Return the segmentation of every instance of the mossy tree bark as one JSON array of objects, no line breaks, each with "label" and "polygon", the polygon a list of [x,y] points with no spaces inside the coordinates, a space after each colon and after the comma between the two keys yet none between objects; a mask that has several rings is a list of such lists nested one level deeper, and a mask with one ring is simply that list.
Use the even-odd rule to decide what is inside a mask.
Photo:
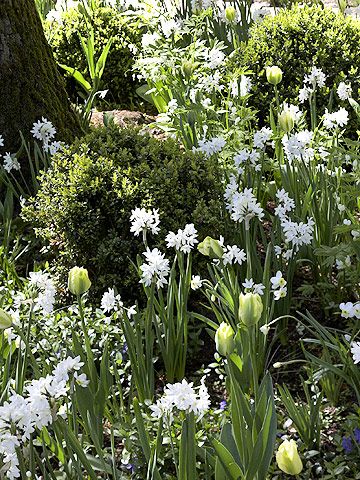
[{"label": "mossy tree bark", "polygon": [[37,12],[34,0],[0,0],[0,134],[4,136],[6,151],[15,152],[19,146],[19,130],[28,136],[33,123],[43,116],[52,122],[57,129],[57,139],[68,142],[80,132],[79,123],[70,105],[65,89],[50,48],[45,38],[41,21]]}]

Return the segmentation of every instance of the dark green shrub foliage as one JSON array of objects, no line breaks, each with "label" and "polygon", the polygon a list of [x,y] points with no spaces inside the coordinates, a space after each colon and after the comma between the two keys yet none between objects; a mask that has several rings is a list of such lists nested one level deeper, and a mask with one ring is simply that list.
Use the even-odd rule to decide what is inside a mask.
[{"label": "dark green shrub foliage", "polygon": [[[345,18],[329,9],[318,6],[303,6],[295,5],[291,10],[281,10],[275,17],[267,16],[262,23],[254,24],[250,32],[251,36],[248,45],[237,50],[230,60],[230,70],[240,67],[247,67],[254,72],[254,86],[250,102],[258,111],[262,121],[268,116],[270,102],[274,97],[272,85],[266,82],[265,66],[278,65],[283,71],[283,80],[278,86],[281,98],[287,98],[292,102],[298,103],[298,94],[303,82],[304,75],[310,72],[312,65],[322,69],[327,77],[326,86],[317,97],[318,105],[322,107],[322,112],[327,106],[331,89],[345,78],[352,83],[354,99],[358,99],[359,81],[360,49],[360,23],[352,18]],[[341,102],[335,93],[333,97],[333,109]]]},{"label": "dark green shrub foliage", "polygon": [[[105,7],[98,7],[92,17],[95,34],[95,57],[99,57],[109,38],[114,37],[112,46],[108,56],[102,80],[104,89],[110,89],[105,99],[111,106],[121,108],[128,108],[140,100],[135,91],[139,84],[133,78],[132,70],[134,59],[132,48],[137,48],[141,39],[140,30],[129,25],[123,16],[113,8]],[[60,63],[75,68],[84,74],[88,71],[85,55],[82,49],[79,34],[86,38],[87,32],[86,23],[82,14],[76,9],[71,9],[63,14],[63,24],[52,23],[46,26],[48,37],[56,59]],[[73,101],[79,100],[78,92],[82,90],[76,83],[74,79],[69,76],[66,78],[68,91]],[[65,71],[61,71],[65,76]]]},{"label": "dark green shrub foliage", "polygon": [[149,235],[149,247],[157,246],[164,247],[164,239],[169,230],[176,231],[192,221],[198,230],[200,241],[207,235],[218,236],[222,231],[221,209],[222,189],[217,159],[207,159],[200,155],[180,150],[178,144],[171,139],[160,141],[135,129],[119,129],[113,125],[107,128],[97,129],[75,144],[65,153],[55,156],[50,170],[42,175],[40,189],[37,195],[23,210],[24,217],[32,222],[38,236],[48,241],[57,266],[65,279],[68,269],[75,265],[87,267],[93,283],[92,294],[99,294],[109,287],[115,285],[128,296],[134,296],[134,287],[139,284],[137,274],[131,266],[130,257],[134,262],[137,254],[143,252],[142,237],[134,237],[130,230],[130,220],[131,210],[138,206],[147,206],[159,209],[161,230],[158,236]]}]

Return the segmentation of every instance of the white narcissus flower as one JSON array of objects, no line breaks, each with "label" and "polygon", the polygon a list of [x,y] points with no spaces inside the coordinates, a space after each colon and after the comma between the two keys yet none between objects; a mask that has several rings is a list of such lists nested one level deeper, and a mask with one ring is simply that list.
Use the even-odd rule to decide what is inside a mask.
[{"label": "white narcissus flower", "polygon": [[171,232],[166,236],[167,247],[173,247],[178,250],[184,253],[189,253],[194,247],[198,243],[197,236],[197,231],[194,226],[194,224],[187,224],[183,230],[179,229],[177,233]]},{"label": "white narcissus flower", "polygon": [[191,283],[190,285],[192,290],[197,290],[202,287],[203,279],[202,281],[199,275],[192,275]]},{"label": "white narcissus flower", "polygon": [[282,298],[286,297],[287,293],[287,287],[285,286],[283,287],[281,287],[277,290],[273,291],[274,295],[274,300],[277,301],[281,299]]},{"label": "white narcissus flower", "polygon": [[188,383],[186,379],[183,379],[181,383],[169,384],[166,385],[163,396],[154,404],[149,407],[152,411],[152,416],[158,419],[166,415],[171,421],[176,409],[182,411],[195,413],[195,415],[202,416],[210,408],[210,398],[206,387],[204,383],[204,379],[201,380],[201,385],[198,387],[193,387],[193,383]]},{"label": "white narcissus flower", "polygon": [[147,252],[143,253],[147,263],[143,263],[140,267],[142,273],[140,283],[144,283],[146,286],[150,286],[154,280],[156,283],[157,287],[161,288],[168,283],[167,277],[170,271],[169,260],[165,258],[165,255],[155,248],[151,251],[148,247]]},{"label": "white narcissus flower", "polygon": [[3,165],[4,170],[5,170],[9,173],[13,170],[20,171],[21,167],[17,159],[15,154],[11,154],[7,152],[3,157],[4,162]]},{"label": "white narcissus flower", "polygon": [[355,303],[349,302],[345,302],[347,303],[340,303],[339,307],[341,311],[341,316],[344,318],[352,318],[354,317],[360,319],[360,302]]},{"label": "white narcissus flower", "polygon": [[235,245],[229,246],[231,245],[225,245],[227,246],[223,246],[224,253],[222,258],[224,265],[231,264],[236,264],[242,265],[246,260],[246,254],[244,250]]},{"label": "white narcissus flower", "polygon": [[147,210],[144,208],[136,208],[132,210],[130,219],[131,223],[130,231],[134,233],[135,236],[138,236],[141,232],[145,232],[151,229],[151,233],[155,235],[159,233],[160,228],[159,226],[160,220],[158,210],[159,209]]},{"label": "white narcissus flower", "polygon": [[332,113],[329,113],[327,109],[326,110],[324,117],[324,125],[327,129],[331,129],[341,127],[343,127],[347,125],[349,119],[349,115],[347,110],[345,108],[341,108],[337,111]]},{"label": "white narcissus flower", "polygon": [[121,301],[121,297],[119,294],[115,296],[115,291],[113,288],[109,288],[107,292],[104,293],[101,302],[101,308],[105,314],[113,310],[117,310],[119,309],[121,310],[123,306],[123,302]]},{"label": "white narcissus flower", "polygon": [[351,99],[352,89],[352,88],[350,84],[346,84],[345,82],[340,82],[337,89],[337,93],[340,99],[344,101],[349,99],[350,97]]},{"label": "white narcissus flower", "polygon": [[276,275],[273,277],[271,277],[270,281],[272,285],[272,289],[274,290],[280,288],[280,287],[284,287],[287,283],[285,279],[284,279],[281,271],[277,271]]},{"label": "white narcissus flower", "polygon": [[360,342],[352,342],[351,347],[351,352],[353,356],[354,365],[360,363]]},{"label": "white narcissus flower", "polygon": [[270,330],[270,325],[266,324],[264,324],[264,325],[260,327],[260,331],[262,332],[264,336],[267,336]]}]

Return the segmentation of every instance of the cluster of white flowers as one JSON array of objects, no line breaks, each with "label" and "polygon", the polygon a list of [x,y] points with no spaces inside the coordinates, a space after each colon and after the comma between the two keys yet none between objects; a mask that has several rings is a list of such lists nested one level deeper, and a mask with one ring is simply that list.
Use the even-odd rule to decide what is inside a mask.
[{"label": "cluster of white flowers", "polygon": [[121,311],[123,307],[123,303],[119,294],[116,295],[114,289],[109,287],[107,292],[104,293],[101,302],[101,308],[105,314],[114,310],[116,311],[120,310]]},{"label": "cluster of white flowers", "polygon": [[194,247],[198,243],[197,236],[197,231],[194,226],[194,224],[187,224],[183,230],[179,229],[177,233],[169,232],[165,239],[167,243],[167,248],[173,247],[178,250],[184,253],[189,253]]},{"label": "cluster of white flowers", "polygon": [[304,80],[304,86],[299,92],[299,100],[302,104],[306,100],[308,100],[311,94],[315,90],[317,86],[321,88],[325,86],[326,75],[321,70],[314,66],[311,71],[310,75],[305,75]]},{"label": "cluster of white flowers", "polygon": [[339,307],[341,312],[341,316],[344,318],[355,318],[360,319],[360,302],[352,303],[354,302],[347,302],[345,303],[340,303]]},{"label": "cluster of white flowers", "polygon": [[294,123],[296,124],[301,120],[303,113],[299,108],[298,106],[284,102],[281,109],[281,113],[289,113],[292,117],[294,119]]},{"label": "cluster of white flowers", "polygon": [[48,314],[52,313],[54,307],[55,301],[56,289],[53,281],[50,276],[48,272],[37,271],[39,272],[31,272],[29,275],[29,280],[30,284],[37,288],[39,292],[36,302],[37,308],[41,310],[44,314]]},{"label": "cluster of white flowers", "polygon": [[232,184],[227,187],[225,194],[225,198],[227,201],[226,208],[230,211],[230,215],[233,220],[241,223],[244,221],[246,230],[250,229],[249,224],[251,219],[257,216],[260,220],[264,217],[264,213],[262,208],[258,202],[252,191],[252,188],[246,188],[241,192],[233,189],[234,185]]},{"label": "cluster of white flowers", "polygon": [[270,279],[272,291],[273,291],[275,301],[285,297],[287,294],[287,286],[286,288],[287,283],[285,279],[284,279],[281,271],[277,271],[276,275]]},{"label": "cluster of white flowers", "polygon": [[212,69],[218,68],[224,61],[225,57],[225,55],[220,49],[214,48],[209,51],[207,56],[208,64],[209,68]]},{"label": "cluster of white flowers", "polygon": [[[286,191],[283,189],[277,191],[276,196],[279,202],[278,206],[275,210],[275,214],[279,217],[286,244],[291,244],[294,250],[297,251],[303,245],[310,244],[313,238],[313,228],[315,224],[312,218],[309,218],[306,223],[302,222],[298,223],[293,221],[288,217],[288,213],[292,211],[295,206],[293,199],[291,199]],[[292,254],[292,249],[289,254],[291,256]]]},{"label": "cluster of white flowers", "polygon": [[351,352],[353,356],[354,365],[360,363],[360,342],[352,342],[351,345]]},{"label": "cluster of white flowers", "polygon": [[342,270],[346,268],[351,266],[351,258],[348,254],[345,258],[341,259],[338,258],[335,260],[337,269],[340,270]]},{"label": "cluster of white flowers", "polygon": [[254,150],[243,149],[234,156],[234,163],[238,173],[241,176],[244,172],[244,168],[245,164],[247,164],[256,171],[261,171],[261,163],[259,163],[260,159],[260,154],[257,150],[253,149]]},{"label": "cluster of white flowers", "polygon": [[252,87],[252,83],[250,78],[248,76],[242,75],[240,77],[240,81],[239,83],[238,79],[234,79],[230,82],[229,87],[230,92],[231,96],[236,98],[236,97],[240,96],[241,98],[244,97],[249,94]]},{"label": "cluster of white flowers", "polygon": [[282,141],[283,146],[285,154],[290,164],[294,160],[304,160],[307,164],[314,156],[314,150],[310,146],[313,136],[313,132],[306,130],[304,130],[297,133],[295,133],[289,136],[287,134],[283,136]]},{"label": "cluster of white flowers", "polygon": [[43,150],[53,155],[62,148],[63,144],[60,142],[53,140],[56,133],[56,130],[52,123],[45,118],[43,116],[42,119],[34,123],[31,132],[34,138],[43,142]]},{"label": "cluster of white flowers", "polygon": [[272,135],[272,131],[270,128],[264,127],[260,130],[255,132],[253,142],[254,148],[257,148],[262,150],[265,149],[266,145],[269,141],[270,140]]},{"label": "cluster of white flowers", "polygon": [[313,238],[314,227],[315,223],[312,218],[309,218],[306,223],[302,222],[294,222],[289,219],[283,219],[281,222],[282,229],[285,237],[285,242],[292,245],[296,251],[303,245],[309,245]]},{"label": "cluster of white flowers", "polygon": [[169,384],[166,385],[163,396],[154,404],[150,406],[153,417],[158,419],[165,417],[171,421],[175,409],[188,413],[192,412],[196,415],[200,416],[204,415],[210,406],[210,398],[206,387],[204,383],[204,379],[202,379],[200,387],[196,388],[193,387],[193,383],[188,383],[184,378],[181,383]]},{"label": "cluster of white flowers", "polygon": [[167,277],[170,271],[169,260],[164,257],[166,256],[156,248],[151,250],[147,247],[147,251],[143,253],[147,263],[143,263],[140,267],[141,272],[142,271],[140,283],[144,283],[146,286],[150,286],[154,282],[156,282],[157,287],[161,288],[168,283]]},{"label": "cluster of white flowers", "polygon": [[[13,170],[20,170],[21,167],[17,159],[15,154],[12,154],[8,152],[3,155],[3,162],[4,160],[3,167],[6,172],[10,173],[12,169]],[[4,138],[1,134],[0,137],[0,147],[4,147]],[[1,154],[0,157],[1,159]]]},{"label": "cluster of white flowers", "polygon": [[207,93],[217,92],[221,92],[225,87],[221,82],[222,78],[221,79],[221,74],[219,70],[216,70],[213,74],[207,75],[206,75],[199,81],[198,85],[198,89],[201,90],[205,91]]},{"label": "cluster of white flowers", "polygon": [[209,140],[203,139],[204,140],[199,140],[199,147],[193,149],[203,153],[207,156],[210,156],[216,153],[218,153],[225,147],[226,143],[225,139],[221,137],[215,137]]},{"label": "cluster of white flowers", "polygon": [[168,38],[175,33],[178,32],[181,26],[180,23],[177,22],[173,19],[166,19],[162,17],[160,19],[160,23],[162,31],[165,37]]},{"label": "cluster of white flowers", "polygon": [[4,171],[5,170],[9,173],[13,170],[19,171],[21,168],[20,164],[16,158],[16,154],[12,154],[8,152],[3,156],[4,163],[3,164]]},{"label": "cluster of white flowers", "polygon": [[195,291],[202,287],[203,281],[199,275],[192,275],[192,277],[190,285],[191,289]]},{"label": "cluster of white flowers", "polygon": [[352,88],[350,84],[346,84],[345,82],[340,82],[337,89],[337,93],[340,99],[344,101],[349,99],[350,97],[351,99],[352,89]]},{"label": "cluster of white flowers", "polygon": [[80,361],[80,355],[74,358],[69,357],[59,363],[53,371],[52,374],[33,381],[25,387],[26,397],[13,392],[10,397],[0,408],[0,456],[2,456],[3,465],[2,472],[6,473],[6,477],[10,480],[21,477],[16,449],[19,448],[29,440],[31,434],[37,429],[41,430],[44,427],[52,423],[53,419],[52,407],[50,404],[50,399],[58,399],[67,395],[69,388],[68,382],[70,374],[74,372],[74,378],[79,385],[84,387],[89,383],[85,374],[78,375],[77,372],[84,364]]},{"label": "cluster of white flowers", "polygon": [[332,129],[340,127],[344,127],[348,122],[349,116],[348,111],[344,108],[340,108],[337,112],[329,113],[327,109],[326,110],[324,117],[324,126],[328,129]]},{"label": "cluster of white flowers", "polygon": [[246,254],[244,250],[235,245],[229,246],[231,245],[222,245],[224,253],[223,252],[222,260],[224,265],[232,264],[236,264],[242,265],[244,261],[245,262],[247,258]]},{"label": "cluster of white flowers", "polygon": [[257,294],[262,296],[264,293],[265,287],[262,283],[256,284],[252,278],[248,279],[245,279],[245,280],[242,284],[245,290],[245,293],[252,293]]},{"label": "cluster of white flowers", "polygon": [[157,208],[152,210],[147,210],[144,208],[135,208],[131,213],[130,222],[131,220],[131,226],[130,231],[134,233],[135,236],[138,236],[141,232],[145,232],[151,229],[151,233],[155,235],[159,233],[160,228],[159,226],[160,220]]}]

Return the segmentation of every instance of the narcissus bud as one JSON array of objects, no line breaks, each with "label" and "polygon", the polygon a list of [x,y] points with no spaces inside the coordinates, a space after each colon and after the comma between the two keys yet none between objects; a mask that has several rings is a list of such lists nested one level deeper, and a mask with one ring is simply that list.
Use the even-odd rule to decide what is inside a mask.
[{"label": "narcissus bud", "polygon": [[10,315],[2,309],[0,309],[0,330],[4,330],[12,326],[12,319]]},{"label": "narcissus bud", "polygon": [[208,256],[212,259],[218,259],[222,258],[224,252],[222,247],[219,241],[207,236],[197,247],[199,252],[206,256]]},{"label": "narcissus bud", "polygon": [[294,127],[295,121],[294,115],[289,111],[283,111],[278,117],[279,124],[281,128],[285,133],[289,133]]},{"label": "narcissus bud", "polygon": [[297,450],[297,445],[295,441],[291,439],[292,440],[285,440],[280,446],[276,454],[276,460],[279,468],[284,472],[289,475],[297,475],[303,470],[303,465]]},{"label": "narcissus bud", "polygon": [[275,86],[279,84],[281,82],[282,78],[282,70],[277,66],[272,66],[270,67],[266,67],[266,73],[267,81],[271,84]]},{"label": "narcissus bud", "polygon": [[215,337],[216,348],[219,354],[225,356],[231,354],[233,350],[235,345],[234,340],[234,332],[231,326],[225,322],[222,322],[216,332]]},{"label": "narcissus bud", "polygon": [[257,324],[261,317],[263,309],[263,305],[262,300],[259,294],[250,293],[242,294],[241,292],[239,300],[239,318],[245,325],[249,327],[253,325]]},{"label": "narcissus bud", "polygon": [[88,273],[87,269],[80,267],[73,267],[70,271],[68,277],[68,287],[71,293],[77,296],[81,295],[89,290],[91,285],[91,281],[89,280]]},{"label": "narcissus bud", "polygon": [[228,6],[225,10],[225,17],[228,22],[232,23],[235,21],[236,17],[236,11],[234,7],[232,6]]}]

